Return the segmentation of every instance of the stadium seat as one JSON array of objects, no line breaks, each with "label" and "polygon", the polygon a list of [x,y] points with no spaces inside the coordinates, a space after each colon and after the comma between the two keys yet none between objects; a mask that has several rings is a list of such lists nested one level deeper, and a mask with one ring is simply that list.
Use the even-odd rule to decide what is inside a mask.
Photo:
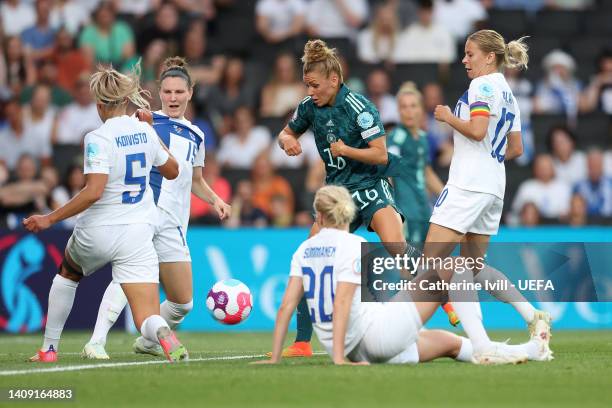
[{"label": "stadium seat", "polygon": [[420,87],[429,82],[434,82],[438,80],[439,75],[438,64],[397,64],[391,74],[392,89],[398,89],[401,84],[407,81],[413,81]]},{"label": "stadium seat", "polygon": [[488,12],[489,17],[487,26],[497,31],[504,36],[507,41],[529,34],[529,20],[525,10],[503,10],[493,9]]},{"label": "stadium seat", "polygon": [[504,214],[511,210],[511,206],[519,186],[522,182],[531,178],[532,176],[532,166],[529,165],[525,166],[520,166],[513,161],[505,162],[506,176],[506,188],[504,198]]},{"label": "stadium seat", "polygon": [[268,117],[266,118],[260,118],[258,121],[258,125],[265,126],[270,132],[270,133],[274,139],[281,130],[285,127],[287,119],[283,117]]},{"label": "stadium seat", "polygon": [[562,44],[561,40],[558,38],[553,36],[539,35],[534,35],[527,40],[529,48],[529,55],[531,60],[539,64],[542,58],[551,51],[557,48],[561,48]]},{"label": "stadium seat", "polygon": [[537,13],[536,22],[532,31],[534,36],[543,35],[557,36],[563,38],[568,38],[579,33],[581,26],[581,21],[582,13],[576,11],[562,10],[542,10]]},{"label": "stadium seat", "polygon": [[232,187],[232,191],[236,191],[236,187],[239,181],[244,180],[249,180],[251,175],[251,170],[224,168],[221,173],[223,177],[225,177]]},{"label": "stadium seat", "polygon": [[58,171],[61,180],[64,180],[65,177],[69,168],[74,165],[83,166],[83,147],[76,145],[53,145],[53,164]]},{"label": "stadium seat", "polygon": [[581,149],[587,149],[594,146],[605,148],[610,147],[612,139],[611,117],[603,113],[591,113],[593,114],[580,115],[578,119],[576,131],[577,137],[577,146]]},{"label": "stadium seat", "polygon": [[567,125],[567,119],[564,115],[548,114],[541,114],[537,115],[533,114],[531,119],[536,151],[538,153],[547,152],[546,141],[548,132],[553,126],[560,125]]},{"label": "stadium seat", "polygon": [[602,11],[600,10],[587,13],[585,19],[585,28],[587,33],[591,35],[612,36],[612,9],[609,11]]},{"label": "stadium seat", "polygon": [[372,64],[364,63],[359,61],[355,61],[349,64],[350,76],[352,78],[358,78],[365,82],[367,78],[371,71],[378,68],[384,68],[383,64]]},{"label": "stadium seat", "polygon": [[[612,46],[612,35],[609,36],[581,36],[574,38],[569,42],[568,49],[574,57],[578,61],[580,66],[585,65],[590,65],[595,66],[597,58],[604,48],[608,46]],[[608,24],[612,27],[612,17]]]},{"label": "stadium seat", "polygon": [[257,38],[253,16],[234,16],[230,15],[222,17],[220,16],[216,25],[217,29],[212,42],[218,42],[221,49],[225,50],[227,53],[243,55],[251,52],[251,45]]},{"label": "stadium seat", "polygon": [[449,83],[447,84],[447,88],[452,89],[457,89],[462,90],[457,98],[461,96],[468,88],[470,83],[470,80],[467,75],[467,72],[464,66],[460,61],[456,63],[452,64],[450,68]]}]

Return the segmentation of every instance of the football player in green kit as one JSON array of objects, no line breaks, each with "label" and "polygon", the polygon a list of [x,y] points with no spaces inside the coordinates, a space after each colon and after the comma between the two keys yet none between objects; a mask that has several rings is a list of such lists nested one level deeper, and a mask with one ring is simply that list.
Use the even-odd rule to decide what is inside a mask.
[{"label": "football player in green kit", "polygon": [[[370,230],[376,232],[382,242],[405,242],[401,214],[394,202],[392,188],[382,171],[388,163],[385,132],[376,107],[365,97],[350,90],[343,82],[342,68],[335,49],[329,49],[323,40],[311,40],[305,45],[303,58],[303,80],[307,87],[308,96],[300,103],[288,124],[279,134],[278,143],[289,156],[301,154],[299,136],[309,128],[314,132],[317,148],[326,168],[326,183],[344,186],[350,191],[358,212],[351,226],[351,233],[363,224]],[[312,334],[312,326],[305,296],[297,307],[298,332],[295,343],[283,351],[283,357],[312,356],[310,341]],[[309,236],[315,235],[320,229],[315,222]]]},{"label": "football player in green kit", "polygon": [[[343,82],[342,68],[335,50],[328,48],[323,40],[311,40],[306,44],[303,57],[303,79],[307,87],[308,96],[300,103],[288,124],[279,134],[278,143],[288,155],[293,156],[302,153],[298,137],[309,128],[314,132],[317,148],[326,168],[326,183],[345,186],[350,192],[358,211],[351,225],[351,233],[363,224],[370,230],[376,232],[382,242],[395,243],[405,242],[402,215],[394,201],[392,188],[386,177],[385,169],[389,162],[384,128],[376,108],[367,98],[350,90]],[[307,292],[297,308],[297,321],[298,331],[295,343],[283,351],[283,357],[312,356],[310,341],[312,335],[312,326],[306,300]],[[315,235],[320,229],[315,222],[309,236]],[[395,251],[401,251],[396,246]]]},{"label": "football player in green kit", "polygon": [[[398,110],[400,115],[400,124],[390,132],[387,139],[388,151],[402,158],[402,172],[393,178],[394,192],[394,198],[397,205],[406,217],[405,226],[405,235],[408,241],[413,244],[423,244],[427,234],[431,212],[428,196],[428,191],[437,196],[442,192],[444,185],[431,167],[429,160],[429,147],[426,133],[420,127],[424,114],[422,96],[413,83],[406,83],[400,89],[397,95]],[[449,321],[454,327],[460,322],[450,303],[446,303],[442,306],[448,315]]]}]

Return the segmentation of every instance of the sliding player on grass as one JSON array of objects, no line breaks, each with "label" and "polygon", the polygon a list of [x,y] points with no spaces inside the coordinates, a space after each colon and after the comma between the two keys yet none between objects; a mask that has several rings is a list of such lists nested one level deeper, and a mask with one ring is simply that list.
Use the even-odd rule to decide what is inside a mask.
[{"label": "sliding player on grass", "polygon": [[[172,57],[164,61],[159,80],[162,111],[153,113],[153,126],[172,154],[180,161],[181,173],[175,181],[164,178],[162,174],[153,170],[150,181],[159,215],[159,221],[153,240],[159,259],[159,274],[167,299],[160,305],[161,315],[173,330],[193,307],[193,290],[191,260],[186,238],[188,224],[191,193],[208,202],[216,211],[221,220],[230,215],[231,207],[216,195],[203,179],[202,170],[204,163],[204,133],[183,116],[193,93],[193,84],[185,59],[178,57]],[[95,328],[91,340],[84,346],[83,357],[95,359],[109,359],[104,348],[108,332],[127,303],[124,294],[117,282],[111,282],[102,299]],[[157,344],[144,337],[139,337],[133,346],[135,352],[156,355],[161,355],[162,351]]]},{"label": "sliding player on grass", "polygon": [[[299,136],[310,128],[314,133],[317,147],[326,169],[326,184],[342,185],[348,189],[358,209],[357,215],[351,224],[350,230],[354,231],[362,225],[375,232],[383,243],[405,243],[401,214],[394,202],[392,190],[383,170],[389,161],[385,139],[385,132],[376,107],[365,97],[352,91],[344,84],[341,65],[334,49],[329,49],[323,40],[311,40],[306,44],[303,57],[303,77],[309,95],[300,103],[288,125],[279,133],[278,143],[288,155],[293,156],[301,154]],[[295,343],[285,351],[285,356],[312,356],[310,341],[312,334],[312,326],[304,297],[297,309],[298,332]],[[309,235],[314,236],[319,230],[319,226],[315,221]]]},{"label": "sliding player on grass", "polygon": [[[497,233],[502,212],[505,184],[505,172],[504,161],[518,157],[522,152],[520,114],[517,103],[501,71],[504,66],[526,68],[528,61],[527,48],[522,39],[506,44],[500,33],[490,30],[481,30],[469,36],[466,42],[463,63],[471,82],[469,88],[457,103],[453,113],[448,106],[437,106],[434,113],[437,120],[448,123],[454,130],[454,152],[450,168],[449,179],[434,207],[424,249],[424,256],[446,258],[461,242],[461,255],[475,259],[484,256],[491,236]],[[469,301],[457,301],[452,291],[449,296],[464,329],[473,343],[475,358],[481,362],[503,362],[506,357],[491,342],[482,324],[482,317],[476,293],[467,294]],[[509,303],[518,311],[528,324],[532,338],[538,336],[549,338],[550,334],[550,317],[548,313],[537,310],[510,284],[508,290],[491,292],[496,298]],[[502,273],[486,265],[481,271],[469,271],[461,276],[454,274],[453,279],[469,281],[498,281],[507,279]],[[545,322],[539,327],[545,330],[536,330],[539,321]],[[553,358],[549,349],[547,358]]]},{"label": "sliding player on grass", "polygon": [[[282,346],[294,309],[304,294],[317,337],[336,364],[392,363],[396,364],[425,362],[440,357],[449,357],[462,361],[473,361],[472,346],[470,340],[442,330],[420,330],[440,305],[439,301],[413,302],[407,292],[401,292],[396,295],[403,300],[380,303],[362,303],[360,290],[361,282],[361,244],[366,240],[349,232],[349,226],[356,213],[355,206],[347,189],[337,186],[324,186],[316,194],[314,204],[317,222],[321,228],[320,232],[300,245],[292,259],[289,281],[275,323],[272,358],[258,363],[278,363],[282,356]],[[531,360],[544,360],[541,350],[546,349],[547,339],[535,338],[526,343],[518,345],[495,343],[497,347],[515,356],[515,363]],[[429,275],[435,277],[435,271]]]},{"label": "sliding player on grass", "polygon": [[85,150],[84,173],[87,179],[85,187],[71,200],[60,208],[47,215],[34,215],[23,221],[29,231],[36,232],[46,229],[60,221],[78,214],[76,226],[67,244],[60,270],[54,279],[50,291],[43,346],[29,361],[44,362],[56,362],[61,333],[73,305],[76,289],[80,280],[110,262],[112,266],[113,281],[124,291],[130,304],[136,326],[147,340],[161,346],[169,361],[187,359],[187,352],[159,313],[159,273],[157,257],[153,243],[153,235],[157,216],[152,191],[148,185],[149,173],[154,165],[167,179],[175,179],[179,174],[179,164],[168,152],[151,126],[125,114],[129,101],[141,107],[149,107],[139,86],[139,64],[134,74],[128,77],[112,69],[102,69],[91,77],[90,86],[96,100],[98,112],[104,124],[99,128],[87,134],[84,139]]}]

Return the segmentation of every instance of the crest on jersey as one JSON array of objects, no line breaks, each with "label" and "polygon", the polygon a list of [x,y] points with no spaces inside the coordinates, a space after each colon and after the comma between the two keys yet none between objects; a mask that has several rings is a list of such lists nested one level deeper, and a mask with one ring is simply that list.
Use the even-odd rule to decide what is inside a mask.
[{"label": "crest on jersey", "polygon": [[484,83],[480,85],[479,90],[482,95],[489,98],[493,96],[493,89],[491,85],[487,83]]},{"label": "crest on jersey", "polygon": [[173,125],[174,129],[175,130],[177,134],[181,134],[182,132],[182,127],[175,125]]},{"label": "crest on jersey", "polygon": [[358,125],[363,129],[367,129],[371,127],[374,123],[374,119],[372,114],[368,112],[363,112],[358,115],[357,120]]},{"label": "crest on jersey", "polygon": [[97,156],[99,152],[99,146],[95,143],[88,143],[86,149],[86,155],[88,160],[91,160]]},{"label": "crest on jersey", "polygon": [[332,134],[333,133],[328,133],[326,138],[329,144],[334,143],[338,140],[337,139],[336,135]]}]

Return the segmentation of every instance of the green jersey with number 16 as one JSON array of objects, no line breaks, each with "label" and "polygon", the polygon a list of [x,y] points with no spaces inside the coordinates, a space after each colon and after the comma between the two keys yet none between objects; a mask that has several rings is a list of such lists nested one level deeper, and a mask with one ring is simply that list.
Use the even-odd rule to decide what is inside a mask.
[{"label": "green jersey with number 16", "polygon": [[318,151],[326,167],[326,183],[344,186],[351,191],[373,187],[381,177],[379,166],[368,164],[345,157],[333,157],[331,151],[330,144],[341,140],[348,146],[361,149],[368,147],[369,142],[385,135],[384,128],[380,120],[379,114],[374,104],[362,95],[352,92],[346,85],[342,84],[332,106],[317,107],[310,97],[306,97],[300,104],[288,124],[289,128],[298,134],[302,134],[309,128],[313,131]]}]

